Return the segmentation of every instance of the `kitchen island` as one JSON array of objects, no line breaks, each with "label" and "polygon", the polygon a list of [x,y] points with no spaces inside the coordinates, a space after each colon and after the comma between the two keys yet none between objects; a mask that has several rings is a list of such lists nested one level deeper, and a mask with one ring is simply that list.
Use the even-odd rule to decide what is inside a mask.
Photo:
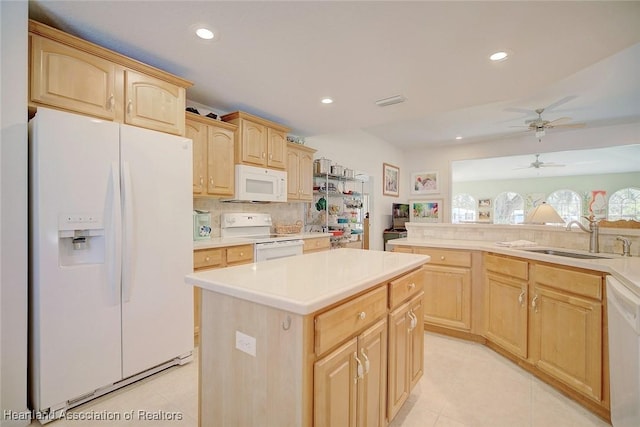
[{"label": "kitchen island", "polygon": [[340,249],[190,274],[185,281],[202,289],[199,371],[199,417],[201,426],[235,425],[292,426],[348,425],[356,419],[391,419],[407,398],[411,388],[422,374],[422,328],[417,320],[421,317],[423,277],[421,266],[430,260],[428,256],[352,249]]}]

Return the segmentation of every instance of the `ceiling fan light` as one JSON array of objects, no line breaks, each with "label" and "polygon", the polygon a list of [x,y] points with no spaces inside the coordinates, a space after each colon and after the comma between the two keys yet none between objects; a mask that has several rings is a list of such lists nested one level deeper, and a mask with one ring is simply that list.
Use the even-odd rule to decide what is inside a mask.
[{"label": "ceiling fan light", "polygon": [[535,135],[538,139],[543,138],[541,137],[545,136],[545,132],[544,128],[540,128],[542,129],[537,129]]}]

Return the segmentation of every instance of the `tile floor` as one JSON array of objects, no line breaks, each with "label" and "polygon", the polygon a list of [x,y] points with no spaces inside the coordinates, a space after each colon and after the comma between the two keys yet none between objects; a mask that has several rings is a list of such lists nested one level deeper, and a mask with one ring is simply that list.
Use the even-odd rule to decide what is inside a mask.
[{"label": "tile floor", "polygon": [[[389,427],[574,427],[606,427],[608,424],[486,347],[478,344],[434,334],[425,333],[425,374],[393,422]],[[91,415],[120,416],[120,421],[60,420],[46,425],[52,427],[147,426],[160,427],[197,427],[197,361],[181,367],[175,367],[81,406],[73,410],[76,418]],[[148,419],[160,413],[167,418],[173,413],[179,414],[180,420],[166,420],[143,419],[138,411],[149,412]],[[125,414],[133,414],[132,420],[125,420]]]}]

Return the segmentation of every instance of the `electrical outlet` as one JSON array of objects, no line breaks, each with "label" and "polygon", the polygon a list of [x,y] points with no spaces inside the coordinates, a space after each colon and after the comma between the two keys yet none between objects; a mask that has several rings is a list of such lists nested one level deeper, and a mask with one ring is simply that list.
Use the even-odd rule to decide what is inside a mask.
[{"label": "electrical outlet", "polygon": [[256,357],[256,339],[239,331],[236,331],[236,341],[235,345],[237,349],[250,355]]}]

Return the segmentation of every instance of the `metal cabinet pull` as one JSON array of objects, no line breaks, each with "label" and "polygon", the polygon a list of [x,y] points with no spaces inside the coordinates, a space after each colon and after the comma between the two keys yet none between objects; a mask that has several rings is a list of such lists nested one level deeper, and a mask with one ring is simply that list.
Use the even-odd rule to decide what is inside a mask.
[{"label": "metal cabinet pull", "polygon": [[262,152],[262,158],[265,158],[266,157],[266,153],[264,152]]},{"label": "metal cabinet pull", "polygon": [[364,350],[365,349],[361,349],[361,354],[364,360],[364,373],[367,374],[369,373],[370,368],[370,364],[369,359],[366,354]]},{"label": "metal cabinet pull", "polygon": [[538,295],[535,295],[535,296],[532,301],[531,305],[534,310],[535,313],[539,312],[538,311],[538,307],[537,303]]},{"label": "metal cabinet pull", "polygon": [[362,363],[357,356],[357,352],[354,352],[353,356],[357,364],[357,371],[355,379],[354,377],[354,381],[356,384],[358,379],[362,379],[364,375],[364,372]]},{"label": "metal cabinet pull", "polygon": [[200,178],[200,185],[204,185],[204,179],[201,175]]},{"label": "metal cabinet pull", "polygon": [[132,101],[133,100],[129,99],[127,105],[127,113],[130,114],[131,114],[132,108]]},{"label": "metal cabinet pull", "polygon": [[519,304],[522,306],[524,302],[525,290],[524,291],[523,289],[518,298]]},{"label": "metal cabinet pull", "polygon": [[415,283],[413,282],[408,284],[408,289],[411,290],[415,288]]},{"label": "metal cabinet pull", "polygon": [[358,314],[358,317],[360,320],[364,320],[366,317],[366,312],[363,311]]},{"label": "metal cabinet pull", "polygon": [[288,315],[287,315],[286,319],[287,320],[282,322],[282,329],[286,331],[290,329],[292,321],[291,317]]},{"label": "metal cabinet pull", "polygon": [[111,93],[107,101],[107,105],[108,111],[113,111],[115,106],[115,101],[113,93],[112,95]]}]

